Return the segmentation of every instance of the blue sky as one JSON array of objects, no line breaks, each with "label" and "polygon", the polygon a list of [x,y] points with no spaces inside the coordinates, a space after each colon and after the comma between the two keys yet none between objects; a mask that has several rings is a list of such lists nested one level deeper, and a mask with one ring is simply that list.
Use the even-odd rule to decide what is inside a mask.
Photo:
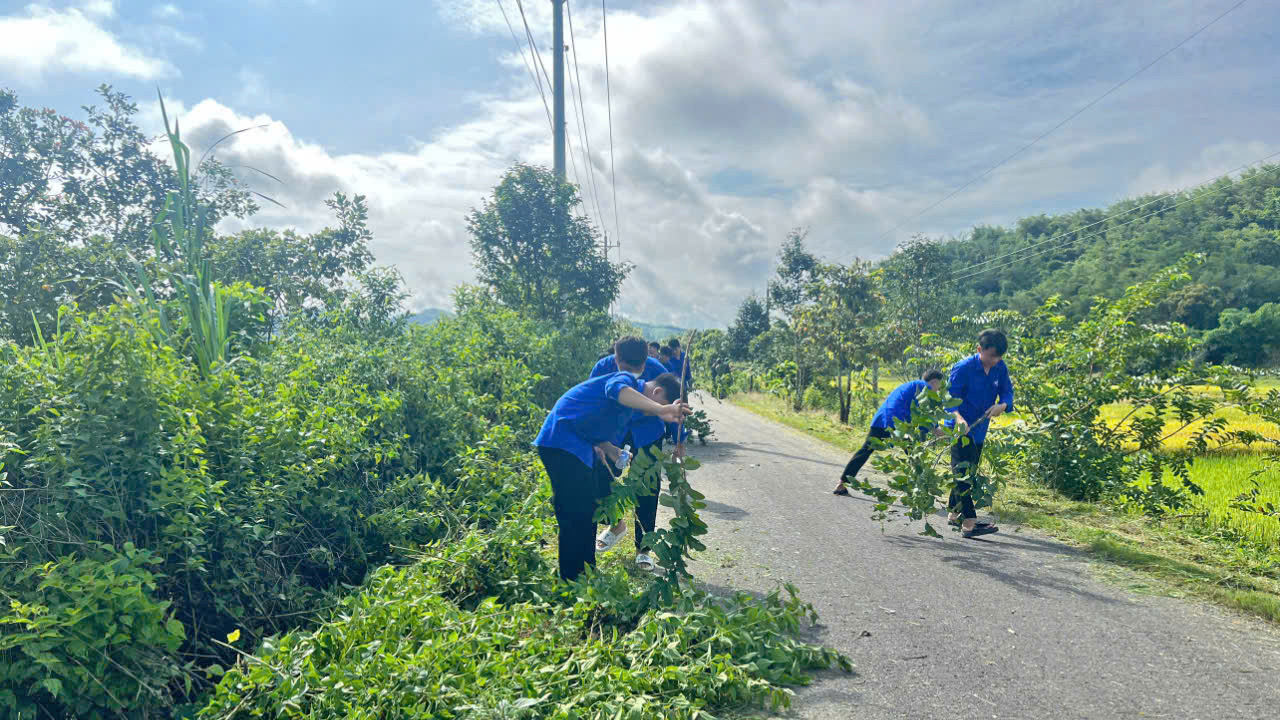
[{"label": "blue sky", "polygon": [[[1008,223],[1023,215],[1107,204],[1126,196],[1196,183],[1280,149],[1280,6],[1252,0],[1003,168],[918,219],[911,216],[1048,129],[1236,2],[851,2],[843,0],[693,0],[608,3],[618,207],[616,226],[610,185],[600,3],[572,2],[591,158],[582,155],[576,122],[569,129],[581,181],[593,167],[604,227],[623,240],[622,256],[637,265],[619,306],[625,314],[648,321],[707,326],[727,323],[744,294],[764,286],[777,248],[791,226],[808,226],[815,250],[833,260],[882,257],[913,232],[956,234],[981,223]],[[369,195],[377,260],[401,269],[417,307],[446,305],[452,286],[472,279],[464,217],[517,159],[549,165],[551,148],[545,110],[498,8],[522,30],[515,0],[367,0],[226,0],[216,3],[75,1],[0,2],[0,85],[13,88],[25,104],[53,106],[71,115],[105,81],[136,96],[148,128],[159,127],[153,89],[162,88],[197,147],[234,128],[268,124],[219,148],[224,161],[260,167],[286,180],[284,186],[260,187],[289,206],[264,210],[251,224],[315,229],[327,222],[323,199],[337,189]],[[543,53],[550,44],[549,0],[523,0]]]}]

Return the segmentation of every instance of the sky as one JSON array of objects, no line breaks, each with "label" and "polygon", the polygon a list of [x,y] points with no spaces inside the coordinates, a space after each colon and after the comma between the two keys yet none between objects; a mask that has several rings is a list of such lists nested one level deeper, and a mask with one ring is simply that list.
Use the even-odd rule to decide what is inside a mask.
[{"label": "sky", "polygon": [[[812,250],[829,261],[882,258],[914,233],[959,237],[979,224],[1009,225],[1023,216],[1101,206],[1135,195],[1192,185],[1280,150],[1280,3],[1250,0],[1058,130],[932,210],[920,212],[1050,129],[1235,4],[1236,0],[1144,2],[1025,2],[877,0],[617,0],[607,3],[608,91],[612,98],[612,154],[601,3],[569,1],[574,33],[567,67],[583,107],[569,102],[570,178],[583,186],[587,214],[622,247],[613,255],[635,265],[617,307],[631,319],[691,327],[724,326],[747,293],[762,292],[789,229],[807,227]],[[267,206],[246,225],[317,230],[331,220],[323,201],[336,190],[367,195],[376,260],[402,272],[415,309],[448,306],[453,286],[474,280],[465,219],[516,161],[551,166],[552,143],[547,112],[531,72],[517,0],[220,0],[216,3],[87,0],[0,2],[0,85],[18,92],[20,102],[73,114],[105,82],[135,97],[144,129],[159,133],[158,87],[196,152],[232,130],[264,125],[217,147],[222,162],[268,171],[281,183],[241,169],[248,184],[286,206]],[[551,2],[523,0],[525,14],[547,70],[551,70]]]}]

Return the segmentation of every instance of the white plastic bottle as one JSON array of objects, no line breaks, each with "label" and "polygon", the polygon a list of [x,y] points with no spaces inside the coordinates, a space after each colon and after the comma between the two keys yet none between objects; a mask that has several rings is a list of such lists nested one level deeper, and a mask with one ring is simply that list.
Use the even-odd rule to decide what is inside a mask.
[{"label": "white plastic bottle", "polygon": [[622,449],[616,462],[616,466],[620,469],[624,469],[628,466],[631,459],[631,450],[630,445],[625,445],[623,449]]}]

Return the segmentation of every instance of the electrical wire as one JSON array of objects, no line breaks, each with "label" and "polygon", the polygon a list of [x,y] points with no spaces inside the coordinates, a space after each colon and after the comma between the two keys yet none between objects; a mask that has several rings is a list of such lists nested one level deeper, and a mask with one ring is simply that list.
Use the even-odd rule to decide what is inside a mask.
[{"label": "electrical wire", "polygon": [[622,257],[620,225],[618,217],[617,187],[616,176],[616,166],[614,160],[614,150],[611,103],[611,92],[610,79],[607,22],[607,0],[602,0],[602,18],[606,79],[607,101],[609,123],[609,140],[611,183],[613,202],[613,209],[615,217],[615,240],[618,250],[619,261]]},{"label": "electrical wire", "polygon": [[1060,234],[1017,250],[974,264],[962,269],[958,272],[965,273],[996,261],[1019,254],[1036,247],[1041,246],[1070,235],[1075,234],[1094,226],[1136,211],[1179,194],[1190,191],[1203,185],[1214,182],[1225,175],[1230,175],[1245,169],[1253,165],[1260,164],[1280,155],[1280,150],[1259,160],[1245,164],[1223,173],[1217,173],[1211,177],[1192,186],[1173,191],[1157,197],[1144,203],[1122,211],[1089,224]]},{"label": "electrical wire", "polygon": [[600,207],[598,185],[596,181],[589,141],[589,131],[586,120],[586,107],[582,92],[582,86],[576,49],[576,40],[570,4],[567,0],[564,4],[570,32],[570,47],[572,51],[573,69],[573,76],[576,81],[577,102],[576,107],[579,118],[579,132],[582,142],[580,149],[584,156],[584,163],[591,186],[597,221],[603,225],[603,214]]},{"label": "electrical wire", "polygon": [[[1020,263],[1030,258],[1035,257],[1059,250],[1082,240],[1103,235],[1111,230],[1126,226],[1172,210],[1187,203],[1204,198],[1218,190],[1211,190],[1192,196],[1170,206],[1117,225],[1106,228],[1098,232],[1068,240],[1046,249],[1023,256],[1004,264],[952,278],[948,283],[955,283],[990,271],[999,269]],[[1279,152],[1263,159],[1263,161],[1280,154]],[[1280,169],[1278,165],[1276,169]]]},{"label": "electrical wire", "polygon": [[523,46],[518,39],[501,0],[494,0],[498,5],[520,56],[541,97],[549,126],[554,133],[554,126],[550,108],[540,79],[532,67],[526,54]]},{"label": "electrical wire", "polygon": [[1248,0],[1241,0],[1162,53],[1154,59],[1037,137],[980,174],[952,190],[943,197],[879,236],[883,238],[934,209],[1015,158],[1107,97],[1203,32],[1229,14],[1243,5]]}]

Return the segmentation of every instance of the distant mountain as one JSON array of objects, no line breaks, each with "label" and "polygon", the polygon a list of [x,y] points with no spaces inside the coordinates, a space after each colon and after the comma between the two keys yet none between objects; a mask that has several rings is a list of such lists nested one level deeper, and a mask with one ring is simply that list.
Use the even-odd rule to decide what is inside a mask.
[{"label": "distant mountain", "polygon": [[443,317],[453,317],[450,311],[438,308],[428,308],[408,317],[411,323],[423,325],[432,325]]},{"label": "distant mountain", "polygon": [[642,336],[647,340],[652,341],[658,341],[664,343],[672,337],[683,338],[688,331],[687,329],[674,326],[648,323],[628,319],[627,321],[641,332]]}]

